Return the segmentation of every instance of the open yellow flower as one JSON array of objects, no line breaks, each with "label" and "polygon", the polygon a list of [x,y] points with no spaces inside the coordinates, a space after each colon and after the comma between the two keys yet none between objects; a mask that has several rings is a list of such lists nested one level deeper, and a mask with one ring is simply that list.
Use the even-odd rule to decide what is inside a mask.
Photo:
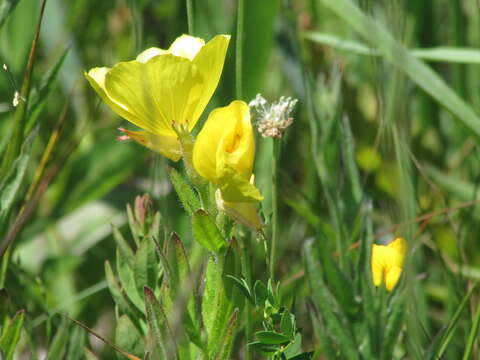
[{"label": "open yellow flower", "polygon": [[91,69],[85,76],[91,85],[112,110],[122,117],[145,131],[124,131],[126,136],[155,151],[175,161],[181,158],[183,152],[174,127],[191,131],[211,98],[219,82],[230,37],[226,35],[218,35],[207,43],[202,39],[186,35],[182,35],[174,41],[168,50],[157,48],[149,48],[137,56],[136,60],[118,63],[112,68],[103,67]]},{"label": "open yellow flower", "polygon": [[374,286],[380,286],[383,281],[387,290],[389,291],[393,290],[399,279],[401,274],[406,251],[406,243],[404,239],[399,237],[387,245],[380,245],[374,244],[372,248],[371,260],[371,264]]},{"label": "open yellow flower", "polygon": [[250,118],[249,106],[244,101],[233,101],[228,106],[215,109],[209,116],[204,126],[198,135],[193,150],[193,165],[198,174],[217,186],[217,206],[239,222],[258,229],[262,226],[256,210],[256,203],[263,199],[258,189],[254,186],[252,173],[255,151],[255,145],[253,131]]}]

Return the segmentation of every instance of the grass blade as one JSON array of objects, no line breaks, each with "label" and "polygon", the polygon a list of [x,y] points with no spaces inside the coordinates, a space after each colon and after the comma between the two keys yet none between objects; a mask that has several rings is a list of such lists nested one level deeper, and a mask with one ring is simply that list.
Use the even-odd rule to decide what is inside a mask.
[{"label": "grass blade", "polygon": [[355,3],[350,0],[320,0],[323,4],[334,12],[372,44],[374,44],[378,50],[386,59],[403,72],[415,83],[462,121],[473,133],[480,135],[480,120],[478,116],[470,106],[466,103],[446,84],[444,80],[429,67],[421,61],[415,58],[401,43],[397,42],[389,32],[382,25],[363,13]]}]

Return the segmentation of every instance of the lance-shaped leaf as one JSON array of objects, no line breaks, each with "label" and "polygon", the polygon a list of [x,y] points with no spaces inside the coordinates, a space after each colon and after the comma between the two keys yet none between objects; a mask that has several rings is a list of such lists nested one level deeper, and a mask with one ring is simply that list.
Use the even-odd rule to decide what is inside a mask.
[{"label": "lance-shaped leaf", "polygon": [[316,306],[320,312],[324,321],[330,337],[335,339],[340,348],[341,354],[344,359],[354,360],[358,359],[358,348],[355,343],[351,330],[346,326],[347,322],[339,313],[340,319],[334,312],[332,303],[330,300],[331,297],[323,280],[321,274],[321,267],[314,255],[316,252],[313,247],[313,241],[309,240],[304,247],[304,254],[307,276],[311,290],[312,298]]},{"label": "lance-shaped leaf", "polygon": [[169,327],[166,316],[161,304],[156,298],[152,290],[146,285],[144,289],[146,313],[147,313],[147,321],[149,329],[149,333],[151,344],[151,356],[154,358],[169,359],[173,360],[177,358],[177,353],[175,341]]},{"label": "lance-shaped leaf", "polygon": [[221,249],[227,245],[227,244],[220,231],[215,223],[205,211],[201,210],[197,210],[192,217],[192,222],[193,234],[196,241],[210,251],[218,254]]},{"label": "lance-shaped leaf", "polygon": [[238,315],[238,309],[235,309],[229,321],[228,326],[221,345],[216,357],[215,356],[215,360],[226,360],[230,359],[230,355],[233,343]]},{"label": "lance-shaped leaf", "polygon": [[183,206],[187,212],[191,215],[196,211],[201,208],[201,204],[199,198],[190,185],[178,171],[171,167],[169,167],[168,172],[170,179],[179,198]]},{"label": "lance-shaped leaf", "polygon": [[145,341],[142,335],[127,315],[122,315],[118,320],[117,325],[115,331],[115,342],[118,347],[124,350],[129,353],[140,357],[143,355],[145,347]]},{"label": "lance-shaped leaf", "polygon": [[141,243],[139,248],[136,253],[135,257],[134,268],[134,276],[136,287],[140,294],[143,290],[145,285],[154,288],[156,284],[158,273],[158,264],[155,252],[155,245],[152,238],[145,238]]},{"label": "lance-shaped leaf", "polygon": [[6,360],[12,360],[14,355],[17,344],[20,338],[21,332],[23,325],[26,311],[22,310],[17,312],[12,320],[8,322],[2,330],[2,335],[0,339],[0,349],[2,350]]}]

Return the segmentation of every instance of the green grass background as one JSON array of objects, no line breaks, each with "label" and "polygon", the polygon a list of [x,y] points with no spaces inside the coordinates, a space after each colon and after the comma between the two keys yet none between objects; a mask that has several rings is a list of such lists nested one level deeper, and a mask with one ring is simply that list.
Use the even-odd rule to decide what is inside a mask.
[{"label": "green grass background", "polygon": [[[316,358],[327,358],[321,336],[313,329],[319,326],[301,254],[307,238],[320,240],[344,273],[355,283],[365,272],[360,248],[348,249],[359,241],[405,221],[478,198],[480,161],[478,138],[480,134],[480,5],[479,0],[403,1],[399,0],[244,0],[242,99],[249,102],[259,92],[272,101],[283,95],[298,98],[294,122],[282,140],[279,164],[279,243],[276,279],[282,282],[281,300],[292,309],[303,332],[304,350],[316,350]],[[59,326],[66,326],[55,313],[66,312],[112,339],[114,304],[106,285],[103,263],[114,258],[115,248],[110,226],[113,222],[127,234],[125,205],[137,195],[150,191],[169,231],[175,229],[188,245],[192,240],[189,218],[180,205],[165,172],[168,161],[131,142],[116,142],[117,126],[132,127],[104,105],[84,80],[82,72],[96,66],[109,66],[132,58],[149,46],[167,47],[177,36],[187,32],[186,4],[180,0],[153,1],[145,0],[71,1],[47,0],[32,81],[32,98],[42,102],[29,113],[26,129],[38,128],[25,176],[1,231],[5,238],[25,197],[39,161],[64,107],[68,104],[64,125],[46,169],[59,169],[16,239],[4,281],[14,310],[27,309],[23,345],[36,351],[48,349]],[[474,202],[468,207],[447,211],[424,222],[420,221],[397,227],[392,231],[408,240],[410,250],[402,286],[407,306],[395,352],[397,358],[422,359],[450,323],[454,328],[443,355],[445,359],[461,359],[477,313],[479,292],[474,290],[458,317],[454,317],[469,288],[480,278],[479,208]],[[16,88],[20,88],[39,12],[39,0],[20,0],[0,29],[0,61],[8,66],[15,83],[4,72],[0,77],[0,129],[2,148],[8,146],[15,113],[11,103]],[[197,129],[211,109],[235,100],[236,2],[225,0],[194,1],[194,34],[208,40],[219,32],[233,35],[220,85]],[[257,136],[256,181],[265,197],[262,207],[268,235],[271,212],[271,173],[272,141]],[[263,245],[245,230],[251,249],[254,279],[267,279]],[[232,358],[242,358],[244,343],[236,342]],[[95,348],[105,359],[113,356],[108,346]],[[3,0],[0,6],[6,9],[17,1]],[[57,65],[61,66],[53,79],[48,76]],[[478,343],[472,345],[473,356],[478,356]],[[75,336],[84,336],[81,330],[74,330]]]}]

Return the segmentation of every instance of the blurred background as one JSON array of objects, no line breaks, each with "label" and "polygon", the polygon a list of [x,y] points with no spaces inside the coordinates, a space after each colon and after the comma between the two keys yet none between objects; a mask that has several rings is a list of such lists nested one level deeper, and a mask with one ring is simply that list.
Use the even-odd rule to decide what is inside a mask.
[{"label": "blurred background", "polygon": [[[408,272],[415,283],[413,291],[416,323],[413,348],[425,348],[440,328],[450,320],[471,283],[480,278],[479,214],[477,203],[480,180],[480,154],[477,141],[480,133],[480,4],[478,0],[405,1],[397,0],[355,0],[364,13],[370,15],[375,27],[359,29],[356,14],[336,9],[333,1],[299,0],[245,0],[243,58],[243,100],[250,101],[259,93],[271,101],[287,95],[298,99],[293,123],[282,140],[279,181],[281,230],[277,274],[282,283],[282,298],[295,309],[298,326],[304,328],[307,349],[313,350],[318,342],[313,333],[301,255],[302,244],[320,227],[329,237],[344,236],[346,248],[359,241],[368,217],[374,233],[385,231],[406,237],[412,250]],[[46,350],[58,326],[67,326],[54,313],[67,312],[111,339],[114,326],[114,306],[104,276],[104,260],[114,258],[115,249],[111,231],[112,222],[127,234],[125,206],[137,196],[149,191],[167,229],[177,231],[187,244],[192,241],[189,218],[181,208],[166,175],[167,160],[134,143],[116,141],[118,127],[134,128],[104,105],[85,80],[83,72],[91,68],[134,59],[139,52],[151,46],[167,48],[176,37],[187,32],[186,2],[179,0],[139,0],[77,1],[47,0],[33,72],[25,133],[38,128],[21,188],[14,200],[10,214],[1,231],[4,239],[24,201],[50,137],[61,123],[61,130],[48,161],[43,182],[47,187],[15,239],[5,280],[13,310],[27,309],[28,343],[40,353]],[[9,68],[0,75],[0,128],[2,148],[8,145],[15,112],[12,101],[22,82],[40,8],[39,0],[21,0],[9,14],[8,6],[17,2],[6,0],[1,3],[0,61]],[[236,1],[204,0],[194,2],[194,34],[207,40],[220,33],[232,35],[221,82],[200,123],[204,121],[210,110],[235,100]],[[271,212],[271,172],[272,142],[257,135],[256,180],[265,197],[261,213],[268,226]],[[251,241],[255,278],[266,278],[262,244]],[[445,356],[454,360],[466,337],[467,325],[460,327]],[[391,229],[394,225],[437,211],[441,214]],[[107,358],[113,356],[110,349],[97,342],[90,346]],[[352,261],[347,270],[353,277],[359,270]]]}]

